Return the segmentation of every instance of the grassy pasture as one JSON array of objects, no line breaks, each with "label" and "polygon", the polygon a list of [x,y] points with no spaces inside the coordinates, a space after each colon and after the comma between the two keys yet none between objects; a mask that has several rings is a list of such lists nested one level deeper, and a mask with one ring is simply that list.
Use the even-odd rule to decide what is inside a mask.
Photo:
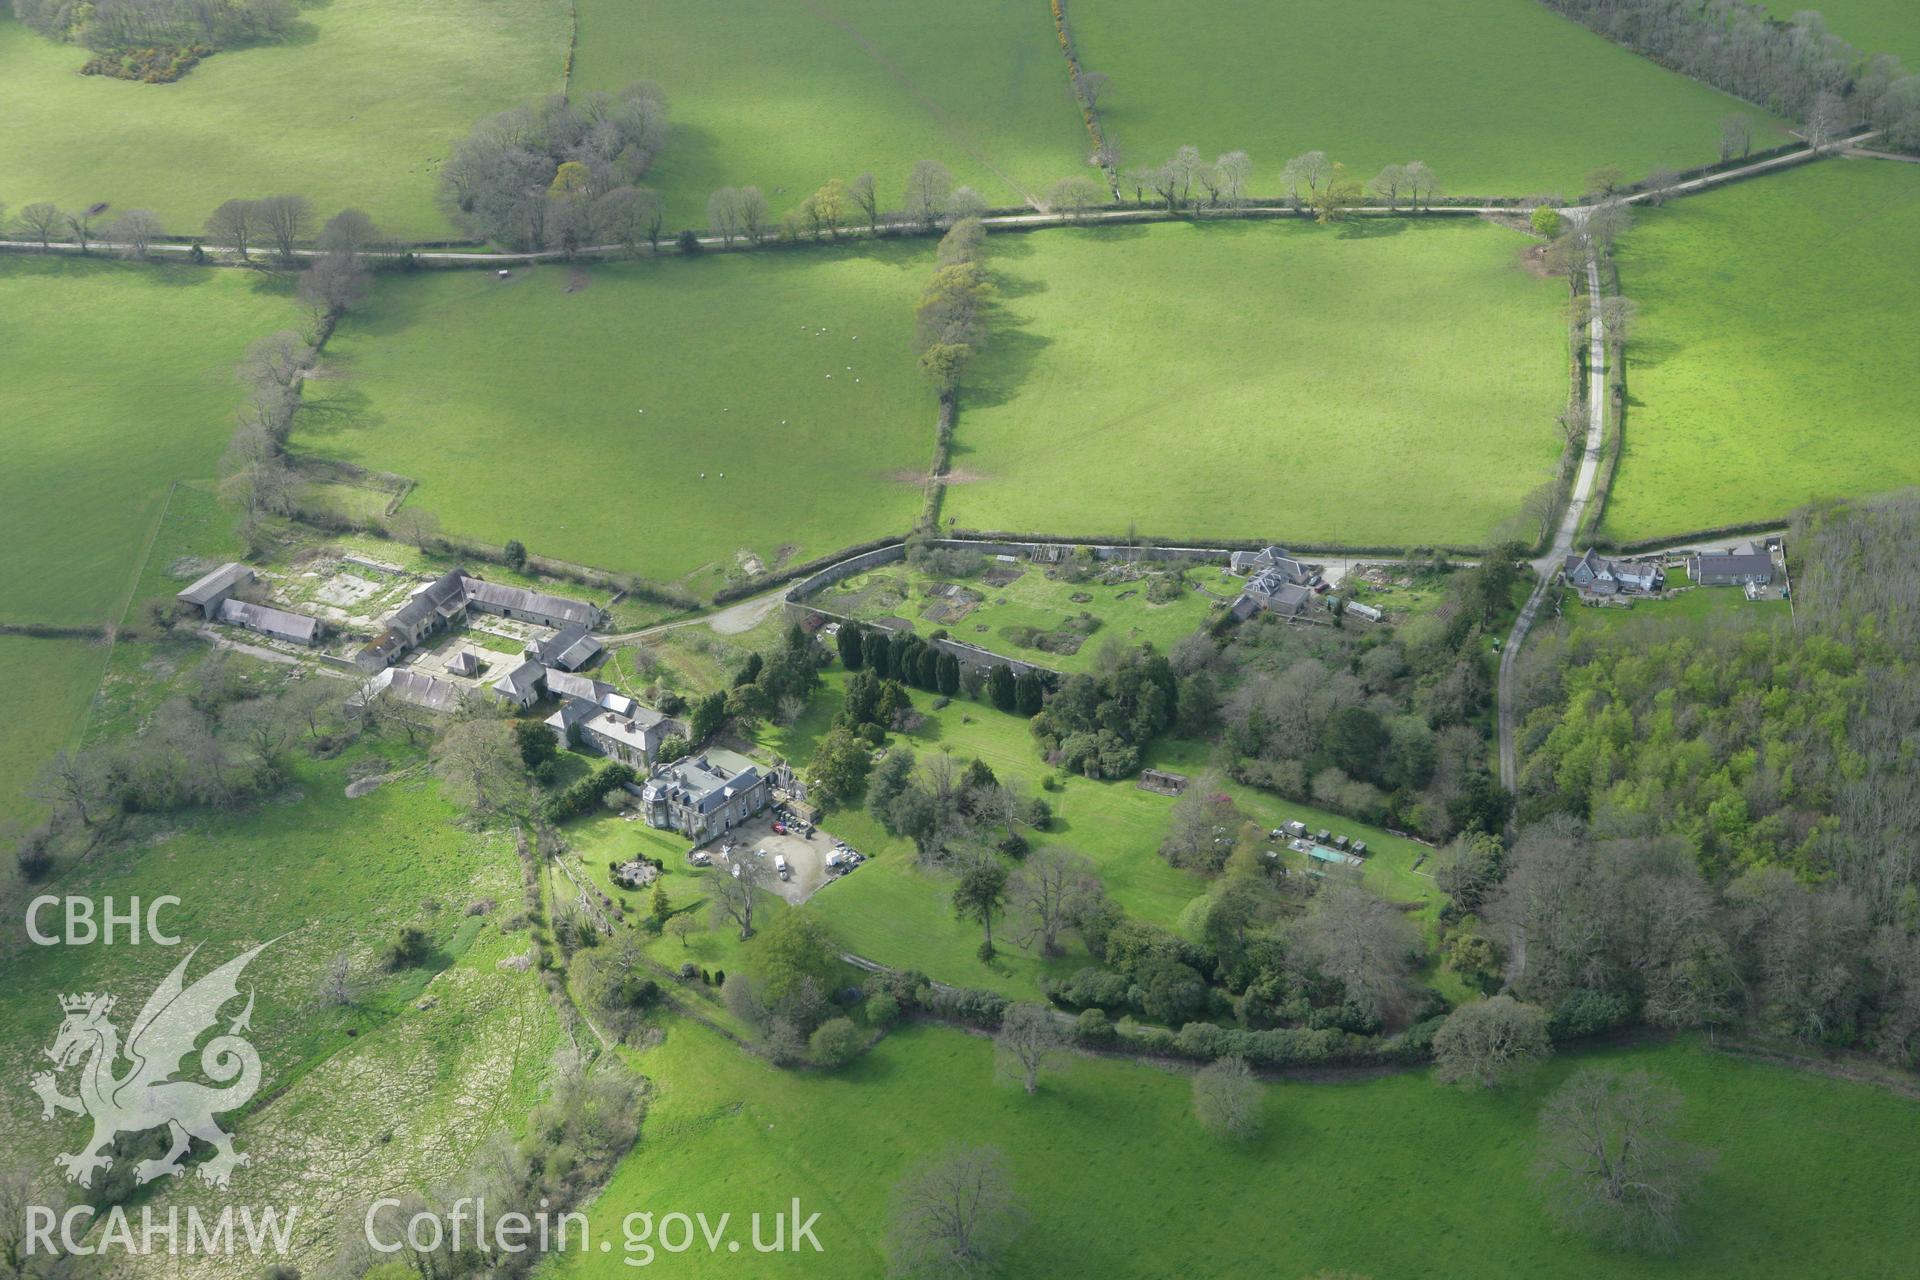
[{"label": "grassy pasture", "polygon": [[[1905,0],[1823,0],[1814,8],[1825,17],[1827,30],[1850,42],[1867,54],[1891,53],[1901,57],[1910,71],[1920,56],[1920,10]],[[1785,21],[1800,10],[1791,4],[1775,3],[1769,7],[1777,18]]]},{"label": "grassy pasture", "polygon": [[500,544],[517,537],[536,553],[710,587],[749,551],[771,566],[782,554],[807,557],[907,527],[921,502],[921,480],[933,449],[935,397],[916,369],[910,344],[913,305],[932,260],[923,245],[853,247],[840,254],[721,256],[638,265],[533,268],[501,281],[489,273],[450,273],[386,280],[365,314],[341,325],[327,351],[327,378],[309,385],[309,398],[324,407],[295,431],[294,448],[407,475],[420,481],[407,502],[434,511],[449,530]]},{"label": "grassy pasture", "polygon": [[[824,1252],[751,1255],[768,1275],[882,1276],[889,1188],[912,1163],[957,1144],[1001,1149],[1034,1219],[1007,1262],[1009,1275],[1304,1275],[1334,1268],[1382,1277],[1795,1277],[1818,1274],[1903,1275],[1920,1218],[1906,1188],[1919,1168],[1910,1141],[1916,1103],[1891,1094],[1713,1054],[1695,1043],[1581,1054],[1555,1063],[1528,1087],[1475,1096],[1436,1086],[1424,1071],[1349,1083],[1281,1083],[1265,1090],[1266,1134],[1241,1148],[1207,1140],[1191,1119],[1189,1079],[1181,1072],[1119,1061],[1074,1058],[1034,1096],[992,1078],[992,1048],[985,1039],[925,1025],[899,1029],[855,1065],[834,1074],[781,1072],[743,1054],[703,1028],[672,1020],[665,1044],[635,1058],[657,1087],[642,1142],[591,1209],[592,1237],[613,1242],[563,1259],[562,1274],[597,1277],[622,1275],[622,1219],[633,1211],[731,1213],[735,1237],[745,1239],[749,1214],[770,1215],[798,1196]],[[1684,1134],[1720,1153],[1690,1240],[1673,1260],[1610,1254],[1549,1231],[1529,1183],[1537,1111],[1546,1092],[1580,1064],[1657,1070],[1685,1092]],[[739,1255],[695,1249],[654,1259],[688,1276],[737,1273]]]},{"label": "grassy pasture", "polygon": [[[1487,196],[1582,191],[1588,171],[1611,162],[1636,175],[1661,164],[1683,167],[1716,159],[1720,117],[1739,110],[1763,117],[1757,147],[1784,140],[1780,123],[1722,93],[1655,65],[1529,0],[1472,0],[1439,6],[1422,0],[1323,0],[1220,8],[1198,21],[1167,0],[1077,0],[1069,12],[1083,65],[1113,77],[1100,109],[1107,134],[1122,141],[1128,164],[1161,164],[1180,144],[1196,144],[1207,157],[1241,147],[1256,161],[1253,191],[1275,194],[1282,164],[1289,155],[1320,148],[1364,179],[1388,163],[1424,159],[1448,192]],[[1597,100],[1616,105],[1598,116],[1589,107]]]},{"label": "grassy pasture", "polygon": [[481,116],[560,89],[569,33],[568,6],[558,0],[330,0],[302,7],[296,34],[285,43],[218,52],[173,85],[149,85],[77,73],[88,52],[48,40],[8,18],[0,20],[0,83],[7,85],[8,126],[0,135],[0,166],[13,207],[41,198],[74,208],[105,200],[116,208],[151,207],[172,233],[196,233],[208,213],[226,198],[294,191],[307,195],[324,216],[345,205],[363,208],[389,233],[415,238],[447,236],[453,229],[436,205],[437,172],[454,143]]},{"label": "grassy pasture", "polygon": [[7,373],[0,381],[0,422],[7,424],[8,460],[0,472],[0,538],[9,550],[0,561],[0,617],[63,623],[110,620],[116,612],[173,480],[214,476],[242,393],[231,373],[249,342],[297,321],[287,287],[254,273],[7,255],[0,257],[0,349],[6,350]]},{"label": "grassy pasture", "polygon": [[[237,1124],[240,1143],[256,1160],[234,1183],[238,1193],[265,1203],[302,1203],[302,1220],[325,1232],[332,1215],[388,1186],[448,1177],[493,1130],[516,1130],[547,1071],[558,1027],[536,976],[496,964],[527,948],[527,934],[499,927],[520,905],[519,877],[510,838],[466,832],[423,768],[401,757],[387,762],[403,775],[357,800],[344,795],[350,765],[369,754],[362,748],[330,762],[296,759],[289,790],[247,811],[134,820],[131,838],[66,871],[56,892],[124,903],[172,893],[182,901],[163,918],[183,946],[11,946],[0,958],[0,1015],[11,1033],[0,1045],[0,1064],[24,1082],[61,1017],[56,995],[89,989],[116,993],[123,1032],[153,985],[196,944],[206,948],[189,972],[195,977],[257,942],[275,940],[247,972],[256,998],[250,1036],[264,1061],[263,1090]],[[78,1123],[47,1124],[24,1088],[0,1101],[0,1132],[7,1149],[41,1159],[75,1144]],[[405,922],[422,926],[435,947],[424,966],[390,973],[380,959],[382,949]],[[321,998],[318,987],[333,955],[351,957],[357,994],[344,1007]],[[130,673],[151,670],[167,656],[151,646],[122,643],[114,662]],[[186,1180],[164,1189],[165,1202],[211,1204],[215,1195]],[[482,897],[501,904],[486,914],[466,913]],[[260,679],[284,679],[278,667],[257,671]]]},{"label": "grassy pasture", "polygon": [[[46,807],[26,796],[41,768],[59,749],[73,745],[89,700],[106,665],[106,644],[73,639],[47,639],[9,635],[0,637],[0,661],[11,671],[31,673],[7,697],[6,715],[0,718],[0,825],[44,817]],[[11,883],[17,874],[10,858],[0,869],[0,885]]]},{"label": "grassy pasture", "polygon": [[1886,490],[1920,481],[1911,390],[1920,375],[1920,317],[1911,302],[1920,286],[1920,167],[1877,161],[1835,159],[1650,211],[1622,244],[1622,288],[1642,309],[1626,355],[1630,409],[1622,459],[1605,516],[1604,533],[1625,540],[1781,517],[1808,501]]},{"label": "grassy pasture", "polygon": [[1333,229],[1301,223],[1211,223],[1062,231],[993,240],[992,263],[1004,297],[992,343],[963,387],[945,510],[963,528],[1107,536],[1234,537],[1354,544],[1477,543],[1518,514],[1525,494],[1549,478],[1560,451],[1555,418],[1566,402],[1564,290],[1523,265],[1524,237],[1485,223],[1390,220]]},{"label": "grassy pasture", "polygon": [[954,5],[902,4],[886,0],[728,0],[718,4],[697,0],[581,0],[574,87],[612,89],[641,78],[660,82],[672,106],[673,138],[647,180],[667,197],[671,225],[705,227],[707,194],[724,185],[759,185],[777,215],[835,175],[848,180],[873,171],[889,207],[899,208],[908,171],[917,159],[937,159],[994,205],[1018,205],[1083,164],[1090,147],[1046,6],[1027,0],[976,0]]}]

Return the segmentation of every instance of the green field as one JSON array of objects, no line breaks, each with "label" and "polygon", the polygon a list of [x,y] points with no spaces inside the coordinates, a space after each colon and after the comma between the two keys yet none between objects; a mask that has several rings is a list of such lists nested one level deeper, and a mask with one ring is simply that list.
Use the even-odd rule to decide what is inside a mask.
[{"label": "green field", "polygon": [[1525,494],[1549,478],[1560,450],[1554,420],[1567,398],[1563,289],[1523,266],[1524,237],[1487,223],[1391,220],[1337,229],[1294,223],[1211,223],[995,237],[990,255],[1005,298],[989,350],[963,387],[945,510],[963,528],[1086,536],[1231,537],[1345,544],[1477,543],[1518,513]]},{"label": "green field", "polygon": [[1881,161],[1835,160],[1733,187],[1650,212],[1622,244],[1622,289],[1640,304],[1640,319],[1626,356],[1630,404],[1624,450],[1602,530],[1614,539],[1629,540],[1781,517],[1808,501],[1891,489],[1920,481],[1911,390],[1920,376],[1920,316],[1911,303],[1920,285],[1920,167]]},{"label": "green field", "polygon": [[931,263],[924,246],[889,244],[831,254],[724,256],[650,264],[521,270],[504,282],[487,273],[453,273],[387,280],[365,314],[343,324],[328,347],[326,387],[308,395],[333,407],[295,432],[295,448],[410,476],[420,482],[408,503],[436,512],[449,530],[498,543],[517,537],[539,554],[666,579],[696,575],[708,584],[751,552],[765,563],[819,554],[908,527],[921,502],[922,481],[933,447],[936,399],[916,369],[910,343],[914,300]]},{"label": "green field", "polygon": [[[1891,53],[1901,57],[1910,74],[1920,60],[1920,10],[1907,0],[1823,0],[1813,8],[1825,18],[1827,30],[1853,44],[1865,54]],[[1791,4],[1776,3],[1769,7],[1779,19],[1786,20],[1801,9]]]},{"label": "green field", "polygon": [[441,237],[454,230],[436,205],[437,173],[453,144],[479,117],[560,89],[569,32],[567,5],[556,0],[328,0],[301,8],[296,33],[288,42],[217,53],[174,84],[154,85],[77,74],[88,52],[48,40],[8,18],[0,20],[0,84],[6,84],[7,128],[0,135],[0,170],[11,207],[46,199],[70,208],[105,201],[115,208],[152,207],[171,233],[197,234],[206,215],[224,199],[294,192],[308,196],[323,217],[342,207],[361,207],[392,235]]},{"label": "green field", "polygon": [[671,226],[706,226],[706,196],[717,187],[759,185],[777,215],[834,176],[848,180],[871,170],[888,208],[899,208],[908,171],[921,158],[938,160],[995,206],[1025,204],[1055,179],[1081,170],[1090,147],[1046,6],[1033,0],[975,0],[953,5],[905,4],[884,0],[838,0],[830,6],[803,0],[649,0],[580,0],[580,32],[573,79],[575,88],[613,89],[640,78],[659,81],[671,103],[674,134],[646,181],[667,196]]},{"label": "green field", "polygon": [[[1049,576],[1043,565],[1027,564],[1017,581],[991,586],[981,576],[947,581],[901,566],[858,575],[808,601],[822,609],[868,620],[888,616],[907,617],[922,636],[943,627],[959,640],[1065,672],[1092,671],[1101,650],[1111,642],[1128,648],[1150,643],[1163,653],[1206,623],[1217,602],[1188,588],[1177,599],[1157,604],[1146,599],[1143,579],[1073,583]],[[1047,633],[1084,611],[1102,623],[1071,655],[1018,644],[1008,637],[1009,630],[1027,627]],[[926,610],[946,602],[926,594],[926,588],[950,582],[981,598],[958,621],[928,616]],[[1195,579],[1209,582],[1211,575],[1196,571]]]},{"label": "green field", "polygon": [[[9,635],[0,637],[0,662],[9,670],[31,674],[7,695],[5,716],[0,718],[0,831],[10,823],[45,817],[43,806],[26,795],[44,764],[59,750],[75,743],[87,703],[100,679],[106,660],[106,644],[70,639],[47,639]],[[10,882],[16,873],[10,859],[0,870],[0,886]]]},{"label": "green field", "polygon": [[[1580,194],[1587,172],[1609,162],[1637,175],[1661,164],[1684,167],[1716,160],[1719,118],[1737,110],[1764,117],[1755,146],[1773,145],[1777,122],[1727,96],[1649,62],[1529,0],[1461,0],[1441,6],[1422,0],[1305,0],[1283,5],[1237,5],[1209,12],[1205,21],[1192,21],[1166,0],[1076,0],[1069,12],[1084,67],[1113,78],[1100,107],[1104,129],[1123,144],[1127,165],[1162,163],[1180,144],[1195,144],[1205,156],[1244,148],[1255,160],[1254,192],[1277,194],[1281,165],[1292,155],[1319,148],[1365,179],[1389,163],[1420,159],[1432,166],[1446,192],[1475,195]],[[1590,109],[1597,100],[1615,104],[1604,114]]]},{"label": "green field", "polygon": [[[1278,1084],[1266,1090],[1266,1135],[1241,1149],[1206,1140],[1191,1118],[1188,1079],[1179,1072],[1109,1060],[1076,1059],[1032,1096],[994,1080],[988,1041],[931,1026],[898,1030],[857,1065],[835,1074],[777,1072],[697,1026],[673,1021],[665,1045],[635,1058],[658,1087],[641,1142],[592,1209],[592,1236],[614,1247],[571,1255],[567,1275],[622,1275],[622,1218],[635,1211],[729,1213],[741,1238],[753,1211],[770,1215],[798,1196],[805,1214],[818,1211],[821,1253],[747,1255],[768,1275],[882,1276],[888,1191],[909,1165],[956,1143],[1000,1148],[1035,1219],[1009,1259],[1007,1275],[1304,1276],[1331,1267],[1377,1277],[1774,1277],[1907,1275],[1920,1218],[1907,1188],[1920,1168],[1912,1142],[1916,1103],[1891,1094],[1714,1054],[1694,1044],[1585,1054],[1555,1063],[1527,1089],[1474,1095],[1436,1087],[1424,1071],[1353,1083]],[[1690,1240],[1672,1260],[1614,1255],[1550,1232],[1528,1182],[1537,1111],[1545,1092],[1577,1064],[1653,1068],[1685,1092],[1684,1135],[1720,1153]],[[695,1250],[654,1259],[678,1275],[738,1274],[740,1256]]]},{"label": "green field", "polygon": [[67,623],[108,621],[115,616],[173,480],[213,477],[243,396],[232,371],[251,340],[298,322],[287,284],[255,273],[10,255],[0,256],[0,348],[6,351],[6,376],[0,379],[0,421],[7,425],[8,458],[0,473],[0,539],[9,550],[0,560],[0,618]]}]

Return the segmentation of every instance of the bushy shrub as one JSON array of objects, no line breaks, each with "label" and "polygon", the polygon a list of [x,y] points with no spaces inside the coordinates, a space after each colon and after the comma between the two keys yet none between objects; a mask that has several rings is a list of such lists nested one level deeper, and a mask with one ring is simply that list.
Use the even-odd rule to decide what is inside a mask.
[{"label": "bushy shrub", "polygon": [[867,997],[864,1007],[865,1015],[869,1025],[882,1030],[892,1027],[899,1019],[902,1011],[899,1000],[887,991],[877,991]]},{"label": "bushy shrub", "polygon": [[1630,1003],[1624,996],[1588,990],[1574,991],[1562,999],[1552,1012],[1549,1022],[1549,1034],[1556,1041],[1597,1035],[1624,1025],[1632,1019],[1633,1011]]},{"label": "bushy shrub", "polygon": [[1113,1024],[1105,1012],[1097,1007],[1090,1007],[1081,1012],[1074,1025],[1074,1037],[1077,1042],[1088,1047],[1104,1047],[1113,1043],[1115,1036]]},{"label": "bushy shrub", "polygon": [[849,1019],[841,1017],[827,1020],[814,1030],[808,1044],[808,1056],[814,1065],[829,1069],[837,1068],[851,1061],[860,1054],[864,1046],[864,1036],[858,1027]]}]

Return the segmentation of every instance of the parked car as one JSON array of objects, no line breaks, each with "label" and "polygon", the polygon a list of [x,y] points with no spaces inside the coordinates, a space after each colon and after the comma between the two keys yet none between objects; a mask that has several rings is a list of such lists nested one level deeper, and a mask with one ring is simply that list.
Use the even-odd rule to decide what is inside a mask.
[{"label": "parked car", "polygon": [[688,860],[691,865],[704,867],[711,865],[712,860],[711,856],[706,850],[696,849],[689,852]]},{"label": "parked car", "polygon": [[791,870],[786,858],[782,855],[775,855],[775,869],[777,874],[782,881],[787,881],[791,879]]},{"label": "parked car", "polygon": [[787,834],[787,828],[783,822],[777,818],[771,823],[771,828],[774,833],[781,834]]}]

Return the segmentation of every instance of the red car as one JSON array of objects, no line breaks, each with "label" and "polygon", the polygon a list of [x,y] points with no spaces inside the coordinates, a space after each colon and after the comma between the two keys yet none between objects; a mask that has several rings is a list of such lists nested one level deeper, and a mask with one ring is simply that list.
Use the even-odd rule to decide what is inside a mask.
[{"label": "red car", "polygon": [[783,822],[776,820],[772,824],[772,829],[775,833],[782,834],[787,834],[787,829]]}]

